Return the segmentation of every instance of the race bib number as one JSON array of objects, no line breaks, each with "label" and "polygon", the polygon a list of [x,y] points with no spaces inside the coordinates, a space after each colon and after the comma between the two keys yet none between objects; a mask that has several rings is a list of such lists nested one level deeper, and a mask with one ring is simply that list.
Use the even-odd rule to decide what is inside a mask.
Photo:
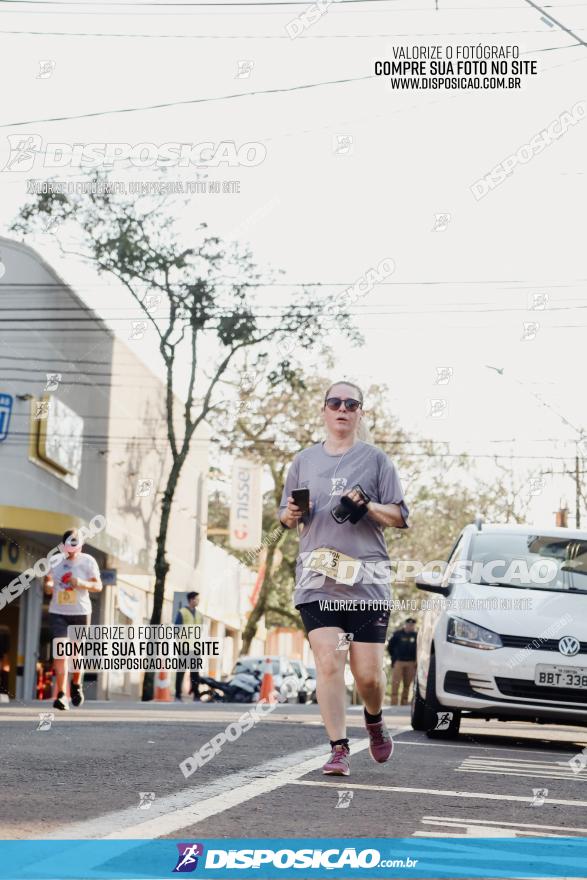
[{"label": "race bib number", "polygon": [[362,562],[338,551],[327,548],[319,548],[311,552],[304,568],[322,574],[335,580],[340,583],[350,586],[354,584],[358,576]]},{"label": "race bib number", "polygon": [[57,594],[57,601],[58,605],[75,605],[77,602],[77,590],[60,590]]}]

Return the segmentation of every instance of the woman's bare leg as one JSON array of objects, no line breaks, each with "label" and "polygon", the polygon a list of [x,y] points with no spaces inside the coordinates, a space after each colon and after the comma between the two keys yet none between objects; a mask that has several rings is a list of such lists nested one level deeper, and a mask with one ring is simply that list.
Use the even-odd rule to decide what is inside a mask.
[{"label": "woman's bare leg", "polygon": [[381,711],[384,699],[386,679],[383,670],[383,660],[385,644],[350,641],[350,665],[356,685],[367,712],[372,715],[376,715]]},{"label": "woman's bare leg", "polygon": [[344,669],[346,657],[346,651],[335,650],[339,641],[338,635],[343,631],[338,627],[322,627],[311,631],[308,636],[316,664],[317,684],[317,697],[320,710],[329,739],[333,741],[346,738],[346,695],[344,679]]}]

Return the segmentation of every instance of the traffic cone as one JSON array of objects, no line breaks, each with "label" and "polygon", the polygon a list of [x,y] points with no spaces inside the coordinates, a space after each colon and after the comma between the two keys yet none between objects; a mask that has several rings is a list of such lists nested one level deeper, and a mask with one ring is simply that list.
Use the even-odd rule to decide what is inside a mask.
[{"label": "traffic cone", "polygon": [[165,702],[171,702],[172,698],[170,688],[170,680],[168,671],[160,670],[157,675],[155,687],[154,701]]},{"label": "traffic cone", "polygon": [[276,692],[275,690],[272,672],[272,663],[269,657],[264,660],[264,672],[261,685],[259,700],[265,700],[266,702],[273,703],[277,702]]}]

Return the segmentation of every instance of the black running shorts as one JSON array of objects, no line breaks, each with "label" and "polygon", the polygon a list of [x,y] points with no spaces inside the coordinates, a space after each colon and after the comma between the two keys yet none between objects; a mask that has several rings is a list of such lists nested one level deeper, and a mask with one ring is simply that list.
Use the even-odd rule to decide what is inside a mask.
[{"label": "black running shorts", "polygon": [[52,638],[63,638],[67,637],[67,626],[88,626],[90,622],[90,615],[64,615],[51,612],[49,616]]},{"label": "black running shorts", "polygon": [[304,603],[296,606],[302,618],[306,633],[316,629],[326,627],[338,627],[342,632],[354,635],[351,641],[373,643],[385,643],[390,610],[381,610],[377,602],[363,610],[352,610],[347,607],[335,607],[343,604],[332,601],[335,608],[329,608],[328,603],[315,601],[308,603]]}]

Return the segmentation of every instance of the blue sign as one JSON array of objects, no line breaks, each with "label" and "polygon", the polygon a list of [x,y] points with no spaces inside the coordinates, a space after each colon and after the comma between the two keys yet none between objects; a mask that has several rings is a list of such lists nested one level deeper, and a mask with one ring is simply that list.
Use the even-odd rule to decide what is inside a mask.
[{"label": "blue sign", "polygon": [[573,878],[584,880],[587,855],[587,838],[536,838],[376,838],[339,838],[315,839],[301,838],[241,839],[229,838],[182,841],[171,839],[0,840],[0,880],[171,880],[176,873],[190,873],[190,880],[232,880],[239,877],[263,880],[335,880],[352,876],[353,880],[440,879],[501,878],[505,880],[516,878]]},{"label": "blue sign", "polygon": [[4,441],[8,434],[9,426],[13,403],[13,396],[8,394],[0,394],[0,442]]}]

